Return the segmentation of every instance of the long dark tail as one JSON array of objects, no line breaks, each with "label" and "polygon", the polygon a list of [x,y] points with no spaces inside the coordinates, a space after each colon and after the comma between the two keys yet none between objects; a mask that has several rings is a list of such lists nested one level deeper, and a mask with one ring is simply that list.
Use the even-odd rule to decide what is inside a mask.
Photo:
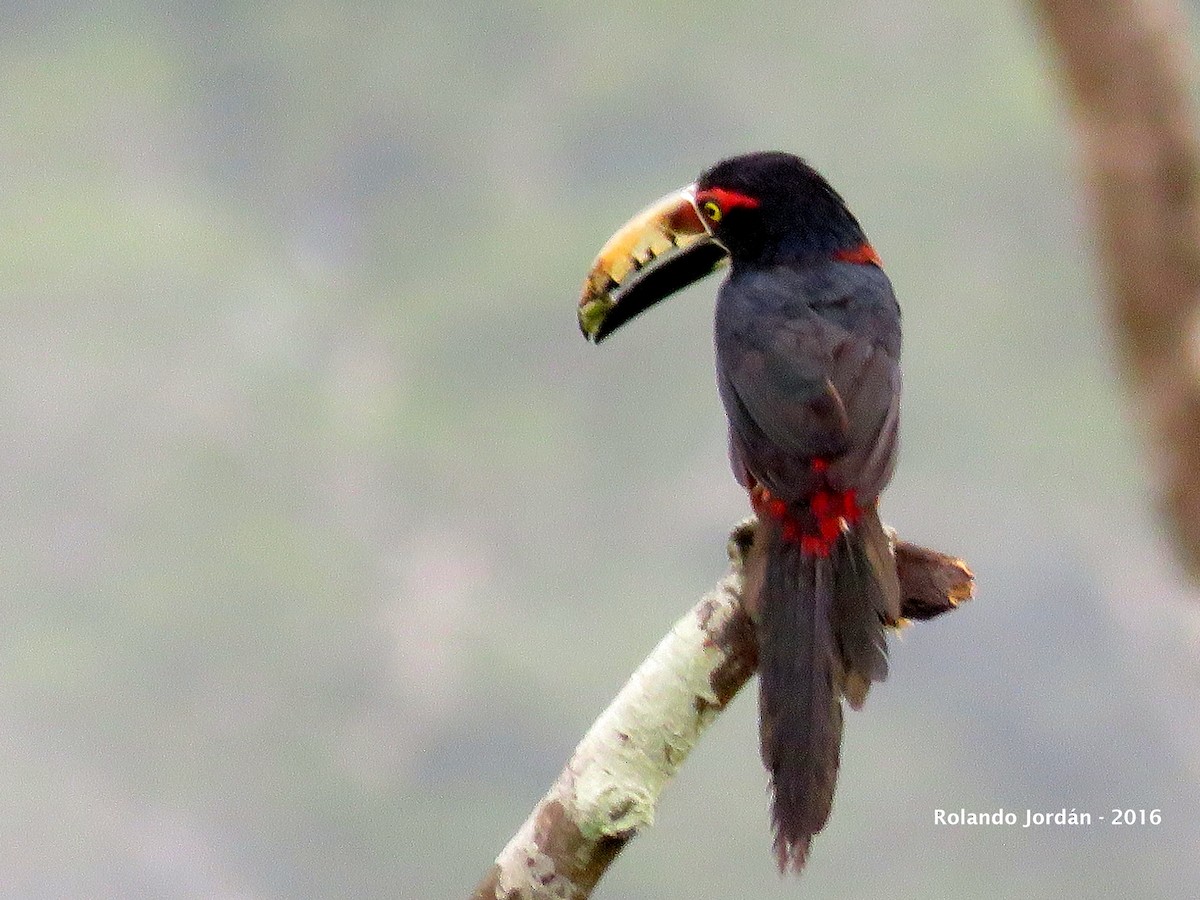
[{"label": "long dark tail", "polygon": [[832,627],[834,576],[832,560],[804,554],[794,542],[784,542],[777,523],[765,522],[760,525],[767,544],[759,615],[760,739],[763,762],[770,774],[773,802],[774,847],[780,871],[801,871],[806,861],[812,836],[824,826],[830,812],[839,761],[843,714],[839,698],[842,675]]},{"label": "long dark tail", "polygon": [[760,738],[763,761],[770,774],[773,799],[774,848],[781,872],[800,871],[806,862],[812,837],[823,827],[830,813],[839,763],[842,728],[841,698],[844,694],[855,709],[862,705],[871,682],[885,679],[887,670],[884,622],[894,623],[899,617],[899,589],[890,548],[873,508],[836,543],[830,556],[807,555],[793,542],[783,540],[777,522],[760,522],[765,558],[759,612],[760,678]]}]

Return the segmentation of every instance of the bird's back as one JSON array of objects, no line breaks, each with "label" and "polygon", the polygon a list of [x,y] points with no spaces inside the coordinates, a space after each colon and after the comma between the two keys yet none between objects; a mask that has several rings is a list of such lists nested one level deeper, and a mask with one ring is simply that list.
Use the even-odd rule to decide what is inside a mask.
[{"label": "bird's back", "polygon": [[899,407],[900,312],[888,277],[878,266],[826,260],[808,267],[784,266],[733,271],[721,288],[717,300],[715,338],[720,392],[729,421],[731,462],[738,479],[749,487],[751,478],[792,504],[809,496],[816,487],[810,465],[815,456],[831,462],[824,479],[835,489],[855,488],[863,502],[876,498],[890,479],[895,457]]}]

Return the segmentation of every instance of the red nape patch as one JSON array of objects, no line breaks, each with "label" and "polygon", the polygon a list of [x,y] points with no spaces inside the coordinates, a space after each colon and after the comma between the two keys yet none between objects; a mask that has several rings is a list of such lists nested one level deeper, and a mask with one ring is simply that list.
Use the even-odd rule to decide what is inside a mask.
[{"label": "red nape patch", "polygon": [[852,248],[836,251],[833,255],[834,260],[858,264],[871,264],[882,268],[882,261],[876,250],[868,243],[864,243]]},{"label": "red nape patch", "polygon": [[760,204],[759,200],[743,193],[718,187],[713,187],[700,191],[696,196],[696,201],[702,207],[705,202],[710,200],[716,202],[723,212],[727,212],[731,209],[738,208],[757,208]]}]

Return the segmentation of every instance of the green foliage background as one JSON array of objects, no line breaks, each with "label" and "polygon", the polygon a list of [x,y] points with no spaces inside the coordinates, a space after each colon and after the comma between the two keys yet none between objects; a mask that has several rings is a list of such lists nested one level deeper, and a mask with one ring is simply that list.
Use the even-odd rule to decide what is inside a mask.
[{"label": "green foliage background", "polygon": [[[753,690],[718,723],[663,801],[656,827],[631,845],[597,897],[1200,897],[1196,609],[1154,533],[1145,480],[1114,377],[1062,112],[1033,30],[1012,4],[870,0],[835,6],[746,3],[79,3],[6,3],[0,13],[0,472],[0,897],[461,897],[469,891],[624,677],[723,568],[725,534],[746,508],[727,471],[709,340],[713,283],[696,287],[595,351],[574,330],[577,287],[596,248],[626,216],[722,156],[757,148],[786,148],[810,157],[848,197],[887,263],[906,311],[904,450],[885,515],[908,538],[964,555],[979,576],[979,600],[894,642],[892,678],[849,723],[838,804],[801,883],[779,880],[771,866],[764,776],[757,759]],[[980,810],[1162,808],[1162,826],[1037,829],[934,826],[934,808]]]}]

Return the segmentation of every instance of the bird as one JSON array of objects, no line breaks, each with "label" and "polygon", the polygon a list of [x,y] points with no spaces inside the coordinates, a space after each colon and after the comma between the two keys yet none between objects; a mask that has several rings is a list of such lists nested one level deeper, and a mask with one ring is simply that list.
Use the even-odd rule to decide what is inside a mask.
[{"label": "bird", "polygon": [[584,282],[578,309],[580,330],[596,344],[671,294],[727,266],[728,272],[717,293],[713,328],[718,390],[727,419],[729,463],[758,520],[754,551],[760,567],[755,578],[747,577],[746,605],[755,623],[759,647],[760,754],[770,779],[774,854],[781,873],[800,873],[831,811],[839,766],[845,705],[860,710],[872,684],[887,679],[887,629],[900,623],[900,587],[889,537],[879,518],[879,498],[892,477],[897,451],[901,385],[901,313],[882,261],[843,198],[811,164],[791,153],[770,150],[726,158],[703,172],[695,182],[656,201],[629,220],[604,244]]}]

